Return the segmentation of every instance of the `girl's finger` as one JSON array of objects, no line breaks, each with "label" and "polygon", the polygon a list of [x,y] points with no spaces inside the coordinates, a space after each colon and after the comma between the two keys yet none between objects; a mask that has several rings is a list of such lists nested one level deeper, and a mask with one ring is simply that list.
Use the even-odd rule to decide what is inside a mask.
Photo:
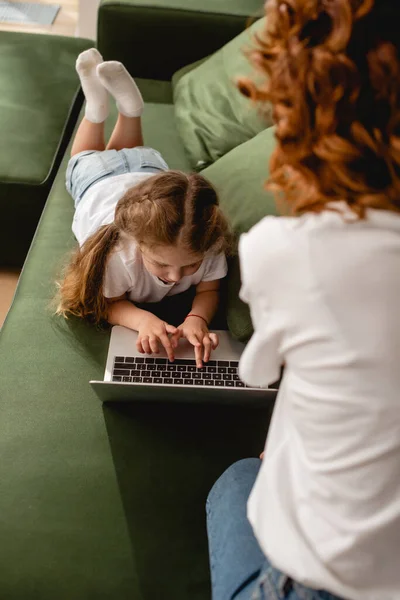
[{"label": "girl's finger", "polygon": [[171,334],[175,334],[178,330],[177,328],[167,323],[165,323],[165,328],[167,332],[167,333]]},{"label": "girl's finger", "polygon": [[136,343],[136,345],[138,352],[142,354],[145,353],[145,352],[142,346],[141,339],[138,339]]},{"label": "girl's finger", "polygon": [[202,345],[195,334],[191,334],[187,335],[187,338],[190,343],[194,346],[196,363],[198,368],[202,368],[202,359],[203,349]]},{"label": "girl's finger", "polygon": [[196,363],[197,368],[201,368],[203,367],[202,358],[203,352],[203,348],[201,344],[198,344],[200,345],[194,347]]},{"label": "girl's finger", "polygon": [[201,343],[197,337],[196,334],[190,333],[192,334],[188,334],[187,337],[188,341],[195,347],[201,347]]},{"label": "girl's finger", "polygon": [[203,338],[204,355],[203,360],[204,358],[204,362],[208,362],[208,361],[210,357],[212,347],[212,343],[209,335],[207,333]]},{"label": "girl's finger", "polygon": [[160,340],[166,351],[168,358],[171,363],[174,359],[174,356],[173,347],[172,343],[170,339],[167,334],[164,334],[160,335]]},{"label": "girl's finger", "polygon": [[159,353],[159,346],[157,337],[153,336],[150,336],[149,340],[149,344],[151,349],[151,352],[157,354]]},{"label": "girl's finger", "polygon": [[148,337],[144,337],[141,341],[142,347],[145,353],[150,354],[151,354],[151,350]]},{"label": "girl's finger", "polygon": [[178,329],[172,334],[171,338],[171,342],[174,349],[175,348],[178,346],[179,339],[182,337],[182,333],[180,329]]},{"label": "girl's finger", "polygon": [[209,336],[210,339],[212,344],[212,348],[215,350],[218,347],[219,341],[218,335],[214,333],[210,333]]}]

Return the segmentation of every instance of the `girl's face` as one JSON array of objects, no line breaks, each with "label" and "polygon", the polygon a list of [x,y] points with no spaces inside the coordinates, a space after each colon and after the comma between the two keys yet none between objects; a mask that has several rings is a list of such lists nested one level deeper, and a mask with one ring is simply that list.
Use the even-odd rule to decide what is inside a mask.
[{"label": "girl's face", "polygon": [[204,255],[192,254],[183,249],[172,246],[160,246],[151,248],[141,245],[141,250],[144,264],[146,269],[165,283],[177,283],[185,276],[191,275],[197,271],[204,259]]}]

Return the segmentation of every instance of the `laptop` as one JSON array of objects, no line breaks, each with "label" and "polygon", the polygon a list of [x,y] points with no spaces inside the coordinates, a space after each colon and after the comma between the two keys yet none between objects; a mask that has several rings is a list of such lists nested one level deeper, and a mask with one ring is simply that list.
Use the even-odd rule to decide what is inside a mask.
[{"label": "laptop", "polygon": [[90,381],[91,386],[101,401],[106,402],[162,401],[265,405],[275,399],[279,382],[267,388],[256,388],[248,386],[239,378],[238,370],[239,360],[245,345],[234,340],[227,330],[215,331],[219,338],[219,347],[212,352],[211,358],[201,369],[197,368],[192,345],[184,339],[180,339],[173,363],[169,361],[164,349],[160,347],[160,354],[146,355],[140,354],[136,348],[137,332],[121,326],[114,326],[112,329],[104,377],[102,381]]}]

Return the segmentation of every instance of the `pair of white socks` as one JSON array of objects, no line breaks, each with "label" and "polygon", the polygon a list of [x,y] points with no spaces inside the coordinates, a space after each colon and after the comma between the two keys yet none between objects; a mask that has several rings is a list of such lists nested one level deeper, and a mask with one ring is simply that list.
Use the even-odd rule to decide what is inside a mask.
[{"label": "pair of white socks", "polygon": [[76,62],[76,69],[78,73],[86,101],[85,118],[94,123],[101,123],[105,121],[109,113],[109,93],[114,97],[119,112],[128,117],[139,117],[143,110],[143,100],[140,92],[136,84],[121,62],[113,61],[103,62],[103,57],[96,49],[92,48],[81,53]]}]

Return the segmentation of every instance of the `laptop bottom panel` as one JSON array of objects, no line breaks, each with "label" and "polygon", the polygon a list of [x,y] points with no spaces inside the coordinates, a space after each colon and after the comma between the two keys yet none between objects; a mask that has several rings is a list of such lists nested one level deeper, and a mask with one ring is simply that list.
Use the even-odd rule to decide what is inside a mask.
[{"label": "laptop bottom panel", "polygon": [[133,384],[121,382],[90,381],[91,386],[101,401],[106,402],[176,402],[206,404],[244,405],[249,406],[267,406],[276,399],[277,390],[245,388],[200,388],[181,386]]}]

